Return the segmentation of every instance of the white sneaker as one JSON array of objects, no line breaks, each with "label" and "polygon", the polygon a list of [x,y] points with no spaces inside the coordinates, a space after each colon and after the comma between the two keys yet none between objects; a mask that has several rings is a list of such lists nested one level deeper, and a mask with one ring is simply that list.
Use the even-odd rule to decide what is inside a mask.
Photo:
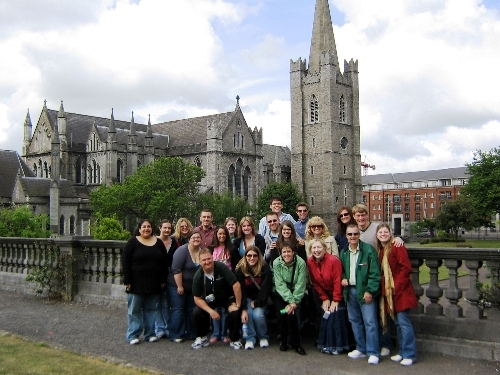
[{"label": "white sneaker", "polygon": [[181,343],[185,340],[182,338],[178,338],[173,341],[177,343]]},{"label": "white sneaker", "polygon": [[151,336],[148,341],[151,343],[158,341],[158,338],[155,336]]},{"label": "white sneaker", "polygon": [[379,362],[379,357],[372,355],[370,355],[368,361],[369,364],[378,364]]},{"label": "white sneaker", "polygon": [[348,357],[354,359],[363,358],[367,355],[361,352],[356,349],[348,353]]},{"label": "white sneaker", "polygon": [[407,359],[402,359],[400,362],[400,364],[404,366],[408,366],[413,364],[413,360],[412,359],[406,358]]},{"label": "white sneaker", "polygon": [[134,345],[139,344],[139,339],[135,338],[137,339],[133,339],[130,341],[130,345]]},{"label": "white sneaker", "polygon": [[261,339],[260,342],[260,346],[261,348],[265,348],[269,347],[269,344],[267,339]]},{"label": "white sneaker", "polygon": [[395,362],[401,362],[403,358],[402,357],[402,356],[398,354],[393,356],[390,359]]},{"label": "white sneaker", "polygon": [[191,345],[192,349],[197,349],[208,346],[209,344],[209,342],[206,337],[202,338],[201,337],[197,337],[194,343]]},{"label": "white sneaker", "polygon": [[230,346],[236,350],[238,350],[242,348],[243,346],[240,341],[233,341],[235,342],[230,342]]},{"label": "white sneaker", "polygon": [[380,356],[383,357],[389,356],[390,354],[390,349],[386,348],[387,347],[382,347],[380,352]]},{"label": "white sneaker", "polygon": [[250,341],[247,341],[245,345],[245,350],[249,350],[254,349],[254,343]]}]

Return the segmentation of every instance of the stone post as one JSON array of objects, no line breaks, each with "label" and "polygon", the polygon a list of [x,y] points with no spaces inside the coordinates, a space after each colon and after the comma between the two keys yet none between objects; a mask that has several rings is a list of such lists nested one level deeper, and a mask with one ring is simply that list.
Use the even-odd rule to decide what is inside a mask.
[{"label": "stone post", "polygon": [[67,301],[72,301],[78,292],[78,286],[80,277],[81,247],[78,240],[77,242],[72,236],[66,236],[59,239],[55,239],[55,243],[59,248],[61,252],[61,256],[66,256],[66,276],[65,285],[62,286],[63,294],[63,299]]}]

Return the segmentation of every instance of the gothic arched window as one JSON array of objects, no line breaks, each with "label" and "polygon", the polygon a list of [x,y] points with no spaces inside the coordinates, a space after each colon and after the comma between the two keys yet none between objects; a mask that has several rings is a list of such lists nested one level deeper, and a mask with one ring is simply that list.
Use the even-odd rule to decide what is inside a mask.
[{"label": "gothic arched window", "polygon": [[69,229],[70,235],[74,235],[75,233],[75,217],[72,215],[70,218],[70,225]]},{"label": "gothic arched window", "polygon": [[43,177],[43,167],[42,167],[43,165],[41,159],[39,159],[38,164],[39,162],[38,166],[39,164],[40,177],[44,178]]},{"label": "gothic arched window", "polygon": [[[44,165],[43,171],[45,172],[45,178],[48,178],[49,176],[49,171],[48,167],[47,162],[44,162],[43,166]],[[43,178],[43,175],[42,176]]]},{"label": "gothic arched window", "polygon": [[64,215],[61,215],[60,219],[59,232],[60,235],[64,235],[64,230],[65,220]]},{"label": "gothic arched window", "polygon": [[311,123],[315,123],[319,121],[319,108],[318,101],[315,95],[313,95],[311,96],[310,105],[310,121]]},{"label": "gothic arched window", "polygon": [[243,196],[245,200],[248,200],[250,195],[250,187],[251,173],[249,168],[247,166],[244,171],[243,180]]},{"label": "gothic arched window", "polygon": [[228,175],[227,173],[228,181],[228,191],[234,199],[234,191],[235,183],[234,185],[235,173],[235,169],[233,165],[231,165],[228,170]]},{"label": "gothic arched window", "polygon": [[84,172],[83,167],[83,163],[81,159],[79,158],[78,158],[75,165],[75,182],[78,183],[82,183],[83,181],[83,176]]},{"label": "gothic arched window", "polygon": [[343,95],[341,95],[339,102],[339,120],[341,123],[345,123],[345,100]]},{"label": "gothic arched window", "polygon": [[241,159],[238,159],[236,163],[235,176],[235,191],[237,195],[242,196],[242,182],[243,168],[243,164]]},{"label": "gothic arched window", "polygon": [[195,165],[201,168],[202,164],[200,159],[197,155],[195,158]]},{"label": "gothic arched window", "polygon": [[38,168],[36,163],[34,163],[34,168],[33,170],[36,178],[38,175]]},{"label": "gothic arched window", "polygon": [[117,162],[117,182],[119,182],[119,183],[123,182],[123,172],[124,174],[123,161],[120,159],[118,159]]}]

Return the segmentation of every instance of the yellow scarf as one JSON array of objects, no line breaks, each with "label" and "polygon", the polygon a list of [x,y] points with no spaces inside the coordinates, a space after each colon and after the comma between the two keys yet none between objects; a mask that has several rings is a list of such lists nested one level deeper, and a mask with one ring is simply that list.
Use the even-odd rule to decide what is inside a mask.
[{"label": "yellow scarf", "polygon": [[[394,319],[393,297],[394,291],[394,282],[392,272],[388,261],[388,257],[392,248],[389,246],[383,248],[384,254],[382,260],[381,266],[384,279],[385,283],[385,294],[382,290],[382,295],[379,301],[379,305],[381,321],[382,328],[384,333],[387,332],[387,313]],[[386,300],[387,302],[387,307],[388,311],[386,311]]]}]

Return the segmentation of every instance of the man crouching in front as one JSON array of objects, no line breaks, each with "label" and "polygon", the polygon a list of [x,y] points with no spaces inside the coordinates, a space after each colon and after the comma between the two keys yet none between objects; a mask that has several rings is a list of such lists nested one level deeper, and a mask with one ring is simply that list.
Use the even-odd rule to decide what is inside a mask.
[{"label": "man crouching in front", "polygon": [[220,320],[221,316],[217,313],[216,308],[221,307],[226,308],[228,315],[227,325],[229,329],[230,346],[236,350],[240,349],[242,345],[240,341],[240,332],[242,321],[242,311],[240,311],[241,301],[242,296],[241,291],[241,287],[235,275],[231,272],[227,266],[219,262],[214,262],[210,250],[205,248],[200,250],[199,257],[201,268],[197,270],[194,276],[192,289],[196,306],[193,312],[193,318],[197,336],[196,341],[190,346],[194,349],[198,349],[210,345],[207,336],[210,325],[210,317],[215,320]]}]

